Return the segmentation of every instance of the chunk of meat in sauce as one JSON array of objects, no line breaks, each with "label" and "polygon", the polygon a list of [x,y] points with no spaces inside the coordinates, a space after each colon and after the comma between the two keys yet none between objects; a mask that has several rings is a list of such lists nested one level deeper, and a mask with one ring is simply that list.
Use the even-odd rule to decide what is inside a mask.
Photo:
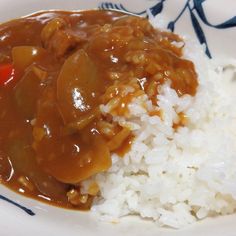
[{"label": "chunk of meat in sauce", "polygon": [[14,75],[10,82],[0,88],[0,177],[2,182],[14,190],[56,205],[70,208],[87,209],[91,206],[93,197],[99,192],[98,186],[87,196],[80,193],[80,182],[96,174],[107,170],[111,165],[111,154],[116,153],[122,157],[129,149],[134,137],[130,130],[113,121],[111,115],[103,114],[100,110],[100,104],[109,104],[112,115],[129,116],[128,104],[135,97],[145,94],[155,103],[159,85],[169,81],[180,96],[186,94],[194,95],[197,87],[197,76],[192,62],[182,59],[182,46],[177,48],[176,43],[184,45],[180,37],[171,33],[161,32],[153,28],[149,22],[145,19],[132,16],[127,16],[122,13],[109,11],[86,11],[82,12],[44,12],[6,23],[0,26],[0,33],[6,36],[0,43],[0,63],[10,65],[14,68]]},{"label": "chunk of meat in sauce", "polygon": [[43,46],[50,51],[56,55],[56,57],[61,57],[63,56],[69,51],[76,47],[77,43],[81,41],[83,39],[74,34],[70,29],[69,23],[64,20],[61,18],[56,18],[52,20],[43,28],[43,29],[41,33],[41,38]]}]

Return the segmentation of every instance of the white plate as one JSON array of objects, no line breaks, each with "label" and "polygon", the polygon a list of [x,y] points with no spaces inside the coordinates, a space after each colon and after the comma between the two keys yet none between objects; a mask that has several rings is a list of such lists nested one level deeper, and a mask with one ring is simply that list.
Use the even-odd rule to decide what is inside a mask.
[{"label": "white plate", "polygon": [[[161,16],[166,18],[169,23],[175,21],[175,32],[190,35],[195,38],[200,42],[208,46],[208,54],[215,58],[224,57],[236,57],[236,15],[236,0],[230,0],[219,1],[209,0],[148,0],[110,0],[111,3],[107,3],[97,0],[44,0],[0,0],[0,21],[4,21],[40,10],[49,9],[78,10],[82,9],[101,8],[124,8],[127,10],[144,16],[148,14],[157,14],[157,17]],[[101,222],[91,214],[87,212],[70,211],[49,206],[31,199],[16,194],[0,185],[0,197],[4,196],[32,210],[36,215],[31,216],[18,207],[4,200],[0,199],[0,236],[18,236],[22,235],[47,236],[52,235],[63,236],[67,235],[71,236],[78,235],[95,235],[99,236],[110,235],[116,236],[120,235],[124,236],[133,235],[160,235],[165,236],[169,235],[184,236],[190,235],[195,236],[218,236],[223,235],[232,236],[236,236],[236,215],[220,217],[205,220],[182,230],[160,229],[154,223],[146,221],[133,217],[127,217],[122,219],[120,223],[116,224]],[[232,19],[229,23],[228,19]]]}]

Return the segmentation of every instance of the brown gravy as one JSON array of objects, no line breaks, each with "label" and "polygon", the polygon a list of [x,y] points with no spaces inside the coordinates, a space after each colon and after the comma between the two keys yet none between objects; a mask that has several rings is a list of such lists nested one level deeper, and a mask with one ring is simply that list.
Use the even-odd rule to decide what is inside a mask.
[{"label": "brown gravy", "polygon": [[[127,112],[127,105],[134,97],[146,92],[152,101],[156,101],[157,86],[168,80],[179,95],[187,94],[194,95],[198,84],[197,77],[192,62],[181,58],[181,48],[177,48],[173,43],[182,41],[178,36],[170,33],[164,33],[154,29],[146,19],[125,15],[119,12],[94,10],[81,12],[44,12],[5,23],[0,26],[0,96],[0,182],[19,193],[59,206],[74,209],[89,209],[98,190],[93,194],[86,196],[80,194],[79,182],[97,173],[107,170],[111,165],[110,155],[115,152],[122,157],[129,149],[133,139],[132,133],[127,129],[121,127],[99,111],[99,105],[108,103],[111,99],[118,98],[119,104],[114,110],[114,114],[121,115]],[[121,94],[127,84],[134,87],[134,92],[126,96]]]}]

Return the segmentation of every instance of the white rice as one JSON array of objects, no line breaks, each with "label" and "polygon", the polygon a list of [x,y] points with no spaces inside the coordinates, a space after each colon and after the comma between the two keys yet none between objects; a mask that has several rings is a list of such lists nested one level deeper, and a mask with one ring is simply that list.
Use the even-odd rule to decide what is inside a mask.
[{"label": "white rice", "polygon": [[[129,152],[122,159],[114,154],[112,158],[112,166],[106,173],[98,174],[89,180],[83,183],[83,192],[86,193],[91,182],[95,180],[100,188],[101,195],[95,199],[92,210],[110,220],[116,220],[120,217],[127,215],[139,215],[144,218],[152,219],[158,224],[178,228],[183,227],[198,220],[211,216],[229,214],[233,213],[236,209],[236,84],[232,79],[236,66],[236,61],[229,61],[220,66],[215,61],[207,59],[201,47],[193,41],[187,41],[184,53],[185,57],[193,61],[198,74],[199,84],[196,96],[192,97],[188,95],[178,97],[177,93],[171,88],[169,82],[159,87],[158,104],[154,107],[146,96],[137,97],[129,106],[130,117],[112,117],[123,126],[129,126],[133,131],[136,138]],[[176,131],[172,127],[178,120],[178,115],[181,111],[188,116],[188,123],[185,127],[181,127]],[[157,108],[163,110],[163,119],[157,116],[149,116],[147,111]],[[109,113],[109,106],[100,106],[103,112]],[[147,109],[142,108],[145,102]]]}]

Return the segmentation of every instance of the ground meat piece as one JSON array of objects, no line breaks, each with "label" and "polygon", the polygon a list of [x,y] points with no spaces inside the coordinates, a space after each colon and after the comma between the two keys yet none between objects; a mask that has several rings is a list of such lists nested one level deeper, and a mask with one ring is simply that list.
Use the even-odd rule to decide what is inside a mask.
[{"label": "ground meat piece", "polygon": [[43,47],[49,50],[55,54],[58,58],[62,57],[66,54],[71,50],[76,47],[76,45],[82,41],[84,41],[83,33],[76,33],[71,30],[69,22],[66,22],[64,19],[60,18],[56,18],[51,21],[49,21],[42,31],[41,36]]},{"label": "ground meat piece", "polygon": [[74,48],[76,45],[76,39],[71,35],[64,30],[57,30],[50,39],[47,45],[47,48],[54,53],[55,53],[56,57],[61,57],[65,55],[69,50]]}]

